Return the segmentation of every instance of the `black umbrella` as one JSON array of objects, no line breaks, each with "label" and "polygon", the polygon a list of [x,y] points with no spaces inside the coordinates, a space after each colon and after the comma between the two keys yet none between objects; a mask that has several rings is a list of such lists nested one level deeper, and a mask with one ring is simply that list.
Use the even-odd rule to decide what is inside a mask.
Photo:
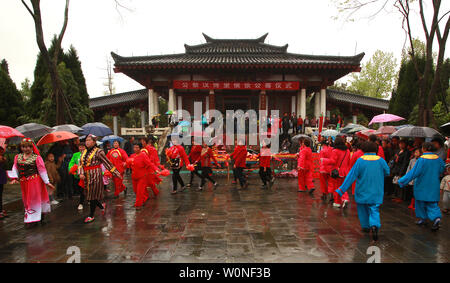
[{"label": "black umbrella", "polygon": [[427,127],[411,126],[413,127],[405,127],[393,133],[391,136],[414,138],[433,138],[437,136],[442,136],[439,132],[431,128]]},{"label": "black umbrella", "polygon": [[52,128],[56,131],[65,131],[73,133],[78,134],[83,132],[83,128],[81,128],[75,125],[71,124],[66,124],[62,125],[55,126]]},{"label": "black umbrella", "polygon": [[447,123],[440,126],[440,127],[445,134],[450,135],[450,122]]},{"label": "black umbrella", "polygon": [[308,139],[312,141],[312,138],[310,136],[303,134],[299,134],[297,135],[293,137],[292,136],[292,141],[295,142],[296,142],[301,139]]},{"label": "black umbrella", "polygon": [[83,130],[83,134],[86,135],[93,134],[91,135],[99,136],[104,137],[102,136],[112,135],[113,133],[111,129],[109,127],[102,123],[98,122],[93,122],[95,123],[89,123],[82,126]]},{"label": "black umbrella", "polygon": [[359,124],[356,124],[350,123],[340,130],[341,133],[347,133],[353,129],[355,128],[359,128],[361,127],[365,129],[368,129],[363,126]]},{"label": "black umbrella", "polygon": [[44,136],[45,135],[54,131],[56,131],[55,130],[48,126],[36,123],[28,123],[14,128],[23,134],[25,136],[32,139]]}]

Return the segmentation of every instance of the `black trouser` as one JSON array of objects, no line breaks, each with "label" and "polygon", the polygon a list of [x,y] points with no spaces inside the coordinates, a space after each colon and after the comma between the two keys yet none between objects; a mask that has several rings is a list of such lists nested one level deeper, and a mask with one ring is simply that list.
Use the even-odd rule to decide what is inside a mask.
[{"label": "black trouser", "polygon": [[201,180],[202,176],[199,172],[199,170],[200,166],[197,164],[195,165],[194,166],[194,170],[190,172],[190,180],[189,184],[192,185],[194,177],[194,175],[197,175]]},{"label": "black trouser", "polygon": [[206,185],[205,184],[207,179],[214,184],[216,182],[208,175],[212,173],[212,171],[211,167],[202,167],[201,170],[202,171],[201,178],[201,182],[200,186]]},{"label": "black trouser", "polygon": [[90,215],[88,216],[93,217],[94,217],[96,207],[99,207],[100,209],[104,209],[103,205],[97,200],[91,200],[90,203]]},{"label": "black trouser", "polygon": [[0,214],[3,210],[3,190],[4,184],[0,184]]},{"label": "black trouser", "polygon": [[413,196],[413,186],[411,185],[406,185],[406,186],[402,188],[402,200],[407,202],[411,201],[411,200]]},{"label": "black trouser", "polygon": [[71,198],[73,194],[73,176],[68,173],[68,171],[67,167],[64,168],[61,166],[59,173],[61,177],[61,181],[58,185],[58,191],[57,195],[60,197],[66,197]]},{"label": "black trouser", "polygon": [[271,173],[271,169],[269,166],[264,172],[264,167],[259,167],[259,174],[262,181],[264,185],[267,185],[267,182],[270,182],[271,178],[272,178]]},{"label": "black trouser", "polygon": [[239,181],[241,186],[245,186],[244,185],[246,182],[246,180],[243,174],[243,169],[245,168],[241,167],[236,167],[235,170],[235,175]]},{"label": "black trouser", "polygon": [[173,190],[176,191],[178,186],[178,183],[180,183],[181,187],[184,187],[184,183],[180,175],[181,168],[177,168],[179,169],[172,169],[173,173],[172,176],[173,186]]},{"label": "black trouser", "polygon": [[394,184],[392,183],[393,179],[392,177],[388,176],[389,177],[385,177],[385,183],[384,181],[385,188],[384,186],[385,191],[385,195],[389,196],[393,194],[394,190]]},{"label": "black trouser", "polygon": [[73,186],[74,190],[74,194],[76,192],[80,197],[79,204],[84,204],[85,199],[84,190],[80,185],[79,187],[79,182],[80,180],[76,178],[74,178]]}]

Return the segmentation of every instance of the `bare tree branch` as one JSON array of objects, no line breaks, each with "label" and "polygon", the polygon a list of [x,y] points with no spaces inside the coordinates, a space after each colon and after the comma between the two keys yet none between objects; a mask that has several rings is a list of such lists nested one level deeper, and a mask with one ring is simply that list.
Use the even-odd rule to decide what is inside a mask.
[{"label": "bare tree branch", "polygon": [[33,18],[34,20],[34,14],[24,0],[21,0],[21,1],[25,7],[31,15]]}]

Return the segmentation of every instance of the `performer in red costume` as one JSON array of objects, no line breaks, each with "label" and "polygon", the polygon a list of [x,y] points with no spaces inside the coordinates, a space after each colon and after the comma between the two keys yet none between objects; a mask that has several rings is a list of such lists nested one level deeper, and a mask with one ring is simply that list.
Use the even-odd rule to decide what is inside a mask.
[{"label": "performer in red costume", "polygon": [[200,155],[194,163],[200,163],[201,167],[201,183],[199,186],[198,191],[202,191],[207,179],[214,185],[214,189],[218,186],[217,182],[213,180],[210,176],[211,173],[212,175],[212,163],[211,161],[212,159],[219,168],[220,166],[218,162],[213,153],[212,149],[204,142],[203,141],[202,151],[201,149]]},{"label": "performer in red costume", "polygon": [[119,141],[114,141],[113,144],[113,149],[112,149],[107,153],[107,157],[109,161],[113,164],[120,174],[121,178],[120,178],[113,176],[113,181],[115,186],[115,190],[114,197],[117,198],[121,192],[125,192],[123,193],[126,194],[126,187],[123,183],[123,179],[124,173],[126,166],[126,161],[128,157],[127,153],[122,149],[120,147]]},{"label": "performer in red costume", "polygon": [[168,163],[169,163],[173,173],[172,176],[173,185],[172,194],[176,194],[177,192],[178,182],[181,186],[181,191],[185,190],[185,186],[180,174],[181,169],[185,163],[188,170],[193,171],[193,167],[190,163],[187,155],[182,145],[180,145],[177,138],[172,138],[173,146],[166,150],[166,154]]},{"label": "performer in red costume", "polygon": [[271,188],[272,186],[274,181],[274,177],[272,176],[271,167],[271,152],[269,146],[268,148],[269,142],[268,140],[264,140],[262,143],[260,154],[258,155],[259,159],[259,174],[263,184],[262,188],[267,190],[268,186],[268,183]]},{"label": "performer in red costume", "polygon": [[[315,191],[312,175],[313,166],[312,159],[312,151],[310,147],[311,143],[309,139],[304,139],[298,155],[298,163],[297,167],[298,173],[298,192],[304,192],[308,191],[311,195]],[[307,190],[304,189],[306,185]]]},{"label": "performer in red costume", "polygon": [[[332,179],[330,175],[332,170],[332,168],[330,165],[326,165],[322,162],[320,162],[320,170],[319,168],[320,176],[320,186],[322,194],[321,199],[323,200],[327,200],[328,195],[331,195],[328,200],[332,201],[333,197],[332,184]],[[321,149],[319,155],[320,160],[331,157],[332,149],[331,145],[330,147],[328,142],[324,137],[321,143]]]},{"label": "performer in red costume", "polygon": [[136,209],[141,209],[149,197],[148,193],[147,188],[149,184],[149,175],[154,175],[155,173],[159,173],[157,165],[151,160],[149,156],[145,150],[141,150],[141,152],[134,157],[127,160],[128,165],[131,166],[132,172],[132,177],[133,189],[136,195],[136,199],[135,204]]},{"label": "performer in red costume", "polygon": [[[150,138],[144,138],[143,141],[144,139],[143,147],[145,143],[145,147],[141,150],[145,152],[146,152],[151,161],[161,170],[165,169],[164,168],[160,163],[158,153],[156,149],[152,144],[152,139]],[[155,197],[159,195],[159,191],[157,187],[155,186],[158,184],[163,180],[156,175],[154,174],[149,174],[148,177],[149,178],[148,183],[149,186],[152,190],[155,196]]]},{"label": "performer in red costume", "polygon": [[237,145],[231,155],[231,157],[234,161],[234,165],[236,177],[238,178],[240,183],[241,189],[244,189],[248,187],[248,182],[245,178],[243,174],[243,169],[246,168],[246,165],[247,149],[245,145],[245,141],[243,140],[239,140]]},{"label": "performer in red costume", "polygon": [[343,138],[341,137],[336,137],[334,145],[330,158],[324,158],[320,161],[325,165],[329,165],[332,166],[332,171],[337,170],[339,174],[337,178],[332,178],[332,189],[334,196],[334,202],[332,206],[345,208],[347,206],[349,199],[347,192],[343,193],[342,198],[336,191],[342,184],[346,176],[350,170],[350,152],[347,147]]},{"label": "performer in red costume", "polygon": [[190,172],[190,181],[187,185],[187,187],[191,187],[193,182],[194,176],[195,175],[196,175],[201,179],[202,177],[200,173],[199,172],[201,165],[202,164],[196,163],[194,162],[199,159],[202,151],[202,146],[196,143],[194,139],[193,139],[192,143],[193,143],[189,154],[189,158],[191,162],[194,166],[194,170]]}]

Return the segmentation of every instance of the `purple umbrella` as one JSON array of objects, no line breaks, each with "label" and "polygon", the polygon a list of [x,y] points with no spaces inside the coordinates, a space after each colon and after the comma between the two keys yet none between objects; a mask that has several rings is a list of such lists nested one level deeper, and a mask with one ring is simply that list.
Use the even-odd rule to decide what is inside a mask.
[{"label": "purple umbrella", "polygon": [[391,114],[379,114],[381,115],[374,116],[372,120],[370,121],[369,125],[373,124],[374,123],[393,122],[400,121],[402,120],[405,120],[405,118],[395,115]]}]

